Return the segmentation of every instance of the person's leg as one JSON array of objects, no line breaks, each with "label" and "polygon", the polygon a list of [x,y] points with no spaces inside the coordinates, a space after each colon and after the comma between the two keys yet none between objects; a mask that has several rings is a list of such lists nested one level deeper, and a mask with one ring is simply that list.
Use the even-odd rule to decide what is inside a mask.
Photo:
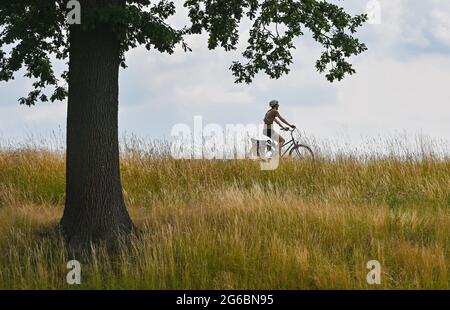
[{"label": "person's leg", "polygon": [[281,151],[283,146],[285,142],[285,139],[276,132],[273,129],[272,131],[272,140],[274,140],[277,144],[278,142],[278,154],[282,155],[281,154]]},{"label": "person's leg", "polygon": [[273,140],[272,135],[273,135],[273,131],[271,127],[272,126],[269,126],[265,125],[263,130],[263,134],[268,137],[269,137],[269,139]]},{"label": "person's leg", "polygon": [[[273,133],[272,127],[268,125],[264,125],[263,134],[266,136],[272,141],[272,131]],[[265,154],[264,158],[262,159],[266,159],[267,147],[267,145],[264,145],[263,153]]]},{"label": "person's leg", "polygon": [[279,149],[279,153],[281,156],[281,151],[283,146],[285,142],[285,139],[284,138],[280,136]]}]

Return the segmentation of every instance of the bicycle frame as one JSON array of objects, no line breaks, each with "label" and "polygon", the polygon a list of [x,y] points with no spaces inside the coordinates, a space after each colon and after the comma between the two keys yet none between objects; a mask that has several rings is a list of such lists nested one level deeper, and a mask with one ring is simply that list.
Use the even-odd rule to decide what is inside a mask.
[{"label": "bicycle frame", "polygon": [[[294,139],[293,133],[295,129],[291,130],[288,131],[290,131],[291,139],[283,144],[282,147],[283,148],[287,147],[287,148],[283,153],[282,151],[281,157],[285,156],[296,144],[295,137]],[[286,146],[290,145],[289,146],[289,147]]]},{"label": "bicycle frame", "polygon": [[[290,140],[284,143],[281,147],[281,153],[280,158],[285,156],[288,152],[290,156],[290,154],[295,148],[299,148],[306,149],[312,157],[314,160],[314,154],[311,148],[306,145],[300,143],[300,141],[296,139],[293,134],[296,130],[301,138],[301,133],[299,132],[297,128],[286,130],[290,132],[291,138]],[[274,144],[270,143],[270,141],[275,141],[273,140],[268,140],[267,142],[267,146],[273,151],[277,151],[277,150],[279,146],[277,143],[276,150]],[[300,157],[300,155],[297,149],[297,153]]]},{"label": "bicycle frame", "polygon": [[[295,129],[291,129],[293,130],[288,130],[290,131],[291,139],[283,144],[282,147],[283,148],[287,147],[287,148],[286,150],[282,151],[282,153],[280,157],[283,157],[297,144],[293,135],[294,130],[297,130]],[[275,146],[270,146],[273,147]],[[286,146],[290,146],[288,147]]]}]

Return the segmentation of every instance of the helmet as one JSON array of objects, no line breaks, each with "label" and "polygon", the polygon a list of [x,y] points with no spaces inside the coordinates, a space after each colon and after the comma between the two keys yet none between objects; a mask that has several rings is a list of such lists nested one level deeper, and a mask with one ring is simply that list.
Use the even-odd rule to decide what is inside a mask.
[{"label": "helmet", "polygon": [[279,102],[276,100],[272,100],[271,102],[270,100],[269,106],[273,108],[273,107],[278,106],[279,106]]}]

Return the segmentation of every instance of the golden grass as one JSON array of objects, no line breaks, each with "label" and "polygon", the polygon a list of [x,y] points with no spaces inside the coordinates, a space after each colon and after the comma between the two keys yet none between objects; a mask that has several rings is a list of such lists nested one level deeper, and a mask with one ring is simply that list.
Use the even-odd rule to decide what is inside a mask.
[{"label": "golden grass", "polygon": [[[450,235],[450,160],[430,158],[400,160],[394,156],[364,160],[344,156],[333,160],[322,158],[315,162],[293,162],[285,159],[276,171],[260,171],[256,161],[234,161],[174,160],[162,153],[142,152],[137,149],[129,150],[122,154],[121,168],[126,202],[134,222],[143,230],[143,235],[113,254],[100,246],[93,248],[94,255],[83,255],[66,252],[62,239],[52,231],[61,216],[64,200],[64,154],[24,148],[20,150],[0,150],[0,288],[17,289],[73,288],[142,289],[449,289]],[[66,262],[71,259],[79,259],[82,265],[82,285],[75,287],[66,284]],[[366,283],[366,263],[374,258],[382,264],[382,285],[371,286]]]}]

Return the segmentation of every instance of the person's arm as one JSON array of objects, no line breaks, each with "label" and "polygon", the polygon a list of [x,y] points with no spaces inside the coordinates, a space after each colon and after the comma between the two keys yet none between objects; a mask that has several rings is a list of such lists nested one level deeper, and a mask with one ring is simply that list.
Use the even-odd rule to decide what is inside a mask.
[{"label": "person's arm", "polygon": [[[277,117],[284,123],[289,126],[293,128],[295,128],[295,126],[290,124],[291,123],[287,122],[277,111]],[[278,122],[277,122],[280,126],[284,128],[283,125],[282,125]]]},{"label": "person's arm", "polygon": [[276,117],[274,120],[282,129],[286,130],[286,126],[285,128],[284,126]]}]

